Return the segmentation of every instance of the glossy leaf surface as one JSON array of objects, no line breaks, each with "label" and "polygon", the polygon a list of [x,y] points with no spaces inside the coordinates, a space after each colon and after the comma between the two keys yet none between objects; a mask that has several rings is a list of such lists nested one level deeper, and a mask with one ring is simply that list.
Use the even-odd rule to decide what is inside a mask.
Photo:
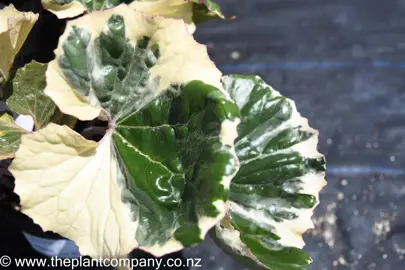
[{"label": "glossy leaf surface", "polygon": [[68,113],[82,120],[89,120],[100,117],[109,121],[109,129],[99,143],[87,140],[67,127],[51,124],[38,132],[23,136],[21,146],[10,168],[16,179],[16,192],[20,195],[23,211],[44,229],[54,231],[76,242],[82,254],[97,257],[124,257],[134,248],[139,247],[159,256],[193,245],[201,241],[209,230],[225,216],[230,182],[239,167],[233,145],[239,120],[239,110],[226,92],[220,89],[220,73],[209,59],[205,48],[194,41],[182,21],[159,17],[151,18],[124,5],[99,14],[93,13],[68,23],[66,31],[60,40],[55,59],[48,66],[46,92],[64,113]]},{"label": "glossy leaf surface", "polygon": [[301,235],[308,229],[314,227],[311,218],[313,209],[318,202],[318,196],[319,192],[325,184],[325,165],[323,156],[317,151],[318,133],[308,126],[307,120],[301,117],[297,111],[294,102],[282,96],[258,77],[234,75],[222,77],[223,85],[238,106],[241,112],[241,122],[238,128],[239,135],[235,143],[236,150],[241,166],[239,171],[233,180],[230,188],[229,211],[225,219],[217,226],[213,234],[216,239],[225,250],[236,256],[243,262],[254,268],[281,270],[306,269],[311,260],[308,254],[300,249],[305,245]]}]

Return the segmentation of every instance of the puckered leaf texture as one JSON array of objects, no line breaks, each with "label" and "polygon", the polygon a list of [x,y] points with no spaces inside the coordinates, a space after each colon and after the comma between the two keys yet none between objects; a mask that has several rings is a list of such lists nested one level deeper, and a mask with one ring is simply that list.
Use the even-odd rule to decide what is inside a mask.
[{"label": "puckered leaf texture", "polygon": [[159,256],[199,243],[208,231],[226,215],[230,181],[240,167],[233,148],[240,111],[220,84],[221,74],[209,59],[205,48],[194,41],[182,21],[157,17],[151,18],[124,5],[98,14],[94,13],[69,22],[56,51],[56,58],[48,64],[46,92],[64,113],[68,113],[82,120],[90,120],[97,117],[109,120],[109,129],[100,142],[89,141],[67,127],[51,124],[35,133],[25,135],[10,169],[16,180],[16,192],[21,198],[22,210],[44,229],[53,231],[76,242],[82,254],[97,257],[123,257],[137,246]]},{"label": "puckered leaf texture", "polygon": [[300,249],[305,245],[301,235],[308,229],[314,227],[311,218],[313,209],[318,202],[319,192],[325,184],[325,165],[323,156],[317,151],[318,133],[308,126],[307,120],[301,117],[292,101],[279,94],[258,77],[234,75],[222,78],[224,86],[241,111],[241,122],[238,128],[239,135],[234,144],[241,167],[231,184],[229,202],[229,210],[226,216],[213,232],[214,238],[224,249],[237,257],[252,268],[280,270],[306,269],[311,260],[308,254]]}]

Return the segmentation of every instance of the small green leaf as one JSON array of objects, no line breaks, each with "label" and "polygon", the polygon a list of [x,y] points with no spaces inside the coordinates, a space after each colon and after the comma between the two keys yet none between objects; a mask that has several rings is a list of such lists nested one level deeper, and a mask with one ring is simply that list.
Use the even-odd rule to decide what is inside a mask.
[{"label": "small green leaf", "polygon": [[213,233],[215,239],[223,248],[253,268],[277,270],[304,270],[311,261],[310,256],[300,249],[305,245],[301,235],[308,229],[313,227],[311,219],[313,208],[317,205],[319,192],[325,184],[325,165],[323,156],[317,151],[318,133],[308,126],[307,120],[301,117],[297,111],[294,102],[282,96],[258,77],[234,75],[223,77],[222,81],[224,86],[241,111],[242,119],[237,131],[239,135],[236,140],[235,147],[241,166],[239,171],[232,181],[228,203],[230,207],[226,218],[218,225]]},{"label": "small green leaf", "polygon": [[20,144],[21,136],[28,132],[14,123],[13,117],[6,113],[2,113],[0,117],[0,160],[3,159],[10,158],[14,157],[15,152],[17,151]]},{"label": "small green leaf", "polygon": [[222,12],[220,6],[213,1],[211,0],[191,0],[195,3],[193,7],[193,20],[195,24],[199,24],[209,20],[212,19],[218,18],[225,19],[225,17]]},{"label": "small green leaf", "polygon": [[51,99],[43,93],[46,85],[45,73],[47,65],[33,61],[17,71],[12,81],[12,89],[13,93],[7,101],[7,104],[11,110],[19,114],[25,115],[29,115],[33,118],[36,131],[49,123],[50,119],[53,114],[55,109],[55,105]]}]

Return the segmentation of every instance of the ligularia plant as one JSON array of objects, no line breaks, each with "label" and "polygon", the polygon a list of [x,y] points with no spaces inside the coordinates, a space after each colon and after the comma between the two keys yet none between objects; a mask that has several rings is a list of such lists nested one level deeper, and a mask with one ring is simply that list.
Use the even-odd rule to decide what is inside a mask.
[{"label": "ligularia plant", "polygon": [[[137,0],[43,0],[43,6],[61,19],[78,17],[70,19],[55,51],[55,58],[49,63],[32,62],[17,70],[10,71],[15,56],[39,15],[20,12],[9,6],[0,11],[2,60],[0,69],[3,86],[13,92],[5,102],[14,113],[31,116],[34,124],[33,131],[21,128],[7,111],[0,117],[0,158],[14,158],[9,168],[15,179],[15,191],[21,198],[21,211],[30,217],[45,231],[52,231],[74,241],[83,255],[108,258],[126,257],[133,249],[140,248],[158,257],[200,243],[209,232],[221,248],[252,268],[279,270],[305,269],[312,259],[301,249],[304,245],[302,234],[313,225],[311,221],[312,212],[318,201],[319,192],[325,184],[324,175],[325,167],[324,158],[317,150],[318,134],[297,111],[294,102],[279,94],[257,76],[223,75],[209,58],[206,47],[193,40],[194,25],[214,17],[224,18],[218,6],[210,0]],[[90,126],[84,132],[77,129],[78,123],[91,123],[95,120],[106,122],[104,128]],[[92,139],[88,132],[102,131],[100,140]]]}]

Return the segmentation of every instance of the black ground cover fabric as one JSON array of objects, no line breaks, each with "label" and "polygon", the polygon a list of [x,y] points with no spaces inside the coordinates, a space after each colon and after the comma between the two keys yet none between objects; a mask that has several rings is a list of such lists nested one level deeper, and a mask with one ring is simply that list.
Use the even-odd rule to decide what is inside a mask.
[{"label": "black ground cover fabric", "polygon": [[[405,1],[399,0],[382,1],[378,0],[217,0],[227,15],[236,15],[237,19],[228,21],[215,21],[200,26],[196,34],[196,40],[208,44],[210,56],[224,73],[258,74],[276,89],[288,97],[294,99],[300,112],[309,119],[310,125],[320,131],[320,152],[325,153],[327,158],[327,179],[329,183],[321,195],[321,204],[316,210],[314,218],[316,229],[306,233],[307,249],[314,260],[310,270],[352,269],[403,270],[405,263],[405,77]],[[57,38],[40,31],[52,27],[57,31],[63,31],[63,23],[57,21],[51,13],[45,13],[35,27],[22,51],[15,61],[17,67],[34,59],[38,61],[48,61],[52,59],[52,49],[56,46]],[[13,213],[3,200],[0,210],[0,254],[12,254],[23,257],[40,256],[30,248],[21,233],[21,229],[29,220]],[[202,245],[182,252],[188,257],[202,258],[202,270],[240,270],[244,268],[215,247],[211,239],[207,239]],[[36,10],[40,9],[39,1],[13,1],[20,10]],[[7,192],[13,184],[2,177],[0,192]]]}]

